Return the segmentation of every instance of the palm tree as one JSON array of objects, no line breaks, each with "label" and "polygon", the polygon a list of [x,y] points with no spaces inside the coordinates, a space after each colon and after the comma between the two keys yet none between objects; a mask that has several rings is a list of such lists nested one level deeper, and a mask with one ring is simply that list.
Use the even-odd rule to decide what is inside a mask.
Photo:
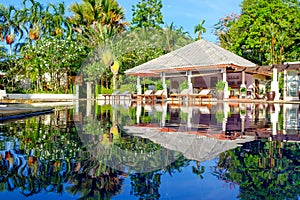
[{"label": "palm tree", "polygon": [[58,5],[50,4],[47,7],[45,12],[45,16],[43,20],[43,25],[45,29],[47,34],[57,36],[64,36],[64,33],[69,39],[72,35],[72,27],[69,21],[65,16],[66,12],[64,3],[59,3]]},{"label": "palm tree", "polygon": [[41,25],[40,20],[41,22],[43,8],[42,5],[34,0],[24,0],[23,3],[23,9],[19,10],[18,17],[19,21],[22,26],[22,30],[23,29],[27,32],[28,38],[27,36],[28,43],[32,40],[34,41],[40,38],[41,32]]},{"label": "palm tree", "polygon": [[198,35],[197,39],[199,40],[203,37],[200,36],[204,33],[206,33],[206,30],[203,25],[205,22],[205,20],[201,20],[199,24],[194,27],[194,32],[195,34],[198,33]]},{"label": "palm tree", "polygon": [[165,30],[164,28],[163,30],[163,34],[162,41],[161,41],[164,45],[164,47],[167,53],[172,51],[185,45],[191,42],[192,40],[188,34],[187,32],[184,32],[182,27],[178,28],[176,28],[176,27],[173,22],[172,22],[170,26],[166,26]]},{"label": "palm tree", "polygon": [[129,23],[125,21],[124,22],[121,20],[125,19],[125,17],[124,10],[118,5],[117,1],[113,0],[102,0],[102,16],[101,21],[100,19],[102,25],[107,26],[112,29],[115,29],[119,31],[124,31],[127,26],[129,26]]},{"label": "palm tree", "polygon": [[103,0],[99,1],[91,0],[83,0],[82,4],[73,3],[70,7],[71,12],[73,12],[73,16],[69,18],[70,22],[75,26],[75,30],[81,33],[84,27],[94,27],[95,23],[99,23],[103,26],[107,27],[107,28],[116,30],[119,32],[124,30],[130,24],[127,22],[123,22],[125,16],[123,10],[115,0]]},{"label": "palm tree", "polygon": [[6,39],[6,42],[9,46],[10,44],[10,54],[12,57],[12,45],[15,40],[15,36],[23,33],[21,31],[20,24],[18,23],[17,12],[17,11],[14,6],[9,6],[8,8],[0,4],[0,38]]}]

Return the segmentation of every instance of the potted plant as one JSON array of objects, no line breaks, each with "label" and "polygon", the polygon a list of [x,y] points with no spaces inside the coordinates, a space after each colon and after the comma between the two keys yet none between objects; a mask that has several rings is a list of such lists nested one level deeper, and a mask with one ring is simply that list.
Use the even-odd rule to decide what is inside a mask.
[{"label": "potted plant", "polygon": [[223,99],[224,94],[224,90],[226,83],[223,81],[218,81],[216,84],[217,98],[219,99]]},{"label": "potted plant", "polygon": [[273,101],[275,98],[275,91],[271,91],[271,84],[269,80],[266,84],[266,96],[268,101]]},{"label": "potted plant", "polygon": [[246,87],[241,87],[240,90],[240,96],[241,98],[245,98],[246,96],[247,91]]}]

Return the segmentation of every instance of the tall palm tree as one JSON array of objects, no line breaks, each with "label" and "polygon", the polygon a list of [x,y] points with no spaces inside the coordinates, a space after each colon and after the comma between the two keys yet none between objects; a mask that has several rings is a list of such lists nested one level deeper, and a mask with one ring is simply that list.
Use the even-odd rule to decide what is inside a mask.
[{"label": "tall palm tree", "polygon": [[119,5],[116,0],[102,0],[98,1],[92,0],[83,0],[82,4],[77,3],[73,3],[70,7],[71,12],[73,12],[73,16],[69,18],[70,22],[74,25],[77,31],[81,33],[84,27],[94,27],[95,23],[99,23],[103,26],[119,31],[125,30],[129,23],[123,21],[125,16],[123,9]]},{"label": "tall palm tree", "polygon": [[10,46],[10,55],[12,55],[12,45],[15,40],[15,36],[18,35],[22,34],[21,28],[19,22],[18,24],[17,11],[14,6],[9,6],[8,8],[0,4],[0,38],[6,39],[6,43]]},{"label": "tall palm tree", "polygon": [[59,3],[58,5],[50,4],[47,7],[45,12],[45,16],[43,20],[43,26],[44,26],[47,33],[47,34],[57,36],[67,36],[69,39],[72,35],[72,27],[69,21],[65,16],[66,12],[64,3]]},{"label": "tall palm tree", "polygon": [[164,44],[164,47],[167,53],[172,51],[185,45],[191,42],[192,40],[190,36],[189,36],[187,32],[184,32],[183,27],[177,28],[176,27],[173,22],[172,22],[170,26],[166,26],[166,28],[162,30],[162,33],[163,35],[161,43]]},{"label": "tall palm tree", "polygon": [[27,34],[27,39],[29,43],[32,39],[34,41],[38,39],[40,39],[39,38],[41,34],[41,23],[43,8],[42,4],[34,0],[24,0],[23,3],[23,8],[19,11],[18,18],[21,25],[22,23],[22,29],[24,29]]},{"label": "tall palm tree", "polygon": [[197,38],[199,41],[202,37],[200,36],[204,33],[206,33],[206,30],[204,26],[203,25],[205,22],[205,20],[201,20],[199,24],[194,27],[194,33],[196,34],[197,32],[198,36]]},{"label": "tall palm tree", "polygon": [[124,10],[118,5],[117,1],[113,0],[102,0],[102,13],[101,20],[100,20],[102,25],[107,26],[111,28],[117,29],[117,30],[121,31],[125,30],[125,27],[129,26],[129,23],[125,21],[124,22],[121,20],[125,19],[125,17]]}]

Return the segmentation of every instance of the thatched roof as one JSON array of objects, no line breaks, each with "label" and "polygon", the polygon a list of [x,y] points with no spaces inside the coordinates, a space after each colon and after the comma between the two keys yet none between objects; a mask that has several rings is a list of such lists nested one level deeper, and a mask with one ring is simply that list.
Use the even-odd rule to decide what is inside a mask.
[{"label": "thatched roof", "polygon": [[215,68],[221,68],[229,66],[234,67],[240,68],[249,67],[256,67],[256,64],[253,63],[227,50],[222,48],[216,44],[202,39],[194,42],[183,47],[161,56],[157,58],[138,66],[128,70],[124,73],[132,75],[145,75],[154,74],[160,72],[168,71],[195,70],[214,67]]}]

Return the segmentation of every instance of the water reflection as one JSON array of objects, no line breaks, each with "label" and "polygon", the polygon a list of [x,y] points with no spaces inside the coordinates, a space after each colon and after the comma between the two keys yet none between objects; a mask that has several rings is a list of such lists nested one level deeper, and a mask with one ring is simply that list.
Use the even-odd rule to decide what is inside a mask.
[{"label": "water reflection", "polygon": [[[300,182],[299,153],[299,105],[295,104],[233,104],[229,103],[212,105],[211,104],[193,107],[162,104],[152,105],[135,105],[131,107],[120,105],[98,105],[94,102],[79,109],[66,109],[57,111],[52,115],[47,115],[5,123],[0,126],[0,184],[1,192],[9,192],[21,193],[25,196],[39,195],[46,192],[50,194],[57,193],[63,196],[69,195],[75,198],[87,198],[110,199],[116,196],[122,198],[134,197],[144,199],[151,199],[168,198],[167,192],[162,189],[165,184],[166,177],[182,173],[189,173],[195,189],[200,183],[203,188],[209,180],[213,186],[223,182],[233,187],[239,187],[239,199],[262,199],[273,196],[277,199],[296,198],[300,195],[299,186]],[[122,158],[123,163],[119,163],[121,171],[111,167],[112,163],[103,162],[103,156],[114,155],[111,151],[104,153],[106,149],[130,153],[122,154],[118,152],[119,157],[113,157],[112,161],[119,162],[122,156],[132,156],[127,158]],[[150,159],[143,162],[149,167],[158,166],[164,166],[153,171],[147,171],[135,173],[133,169],[141,165],[142,159]],[[215,192],[215,197],[220,197],[215,187],[205,191],[194,189],[193,195],[200,197],[206,192]],[[161,165],[162,155],[173,156],[171,162]],[[172,179],[176,184],[180,185],[189,180]],[[173,197],[179,196],[186,191],[175,190]],[[214,158],[218,159],[209,166],[206,162]],[[129,191],[125,190],[129,186]]]},{"label": "water reflection", "polygon": [[[270,137],[276,139],[298,140],[298,132],[300,124],[299,104],[281,104],[229,103],[220,103],[222,104],[195,106],[180,106],[165,104],[144,105],[136,104],[129,108],[128,107],[116,106],[111,108],[115,114],[112,116],[117,116],[118,120],[116,122],[120,128],[127,128],[136,126],[143,127],[158,127],[163,132],[180,132],[191,133],[199,135],[203,135],[220,139],[233,139],[242,138],[242,136],[252,136],[256,139]],[[122,121],[124,117],[128,117],[126,121]]]}]

